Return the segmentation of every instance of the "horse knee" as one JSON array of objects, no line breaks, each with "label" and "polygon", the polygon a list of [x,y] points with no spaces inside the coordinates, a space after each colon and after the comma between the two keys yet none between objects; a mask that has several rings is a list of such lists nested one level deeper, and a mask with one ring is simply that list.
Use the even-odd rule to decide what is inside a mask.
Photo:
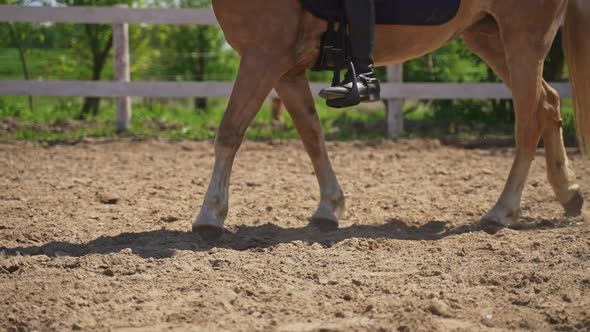
[{"label": "horse knee", "polygon": [[241,144],[245,135],[248,126],[239,118],[232,117],[227,112],[219,127],[216,138],[216,145],[227,147],[239,147]]},{"label": "horse knee", "polygon": [[536,106],[532,105],[523,109],[517,110],[516,119],[517,117],[517,128],[520,128],[523,134],[527,136],[536,137],[549,131],[552,131],[556,128],[561,128],[562,122],[560,110],[560,97],[559,93],[545,82],[543,80],[541,87],[540,95],[536,101]]},{"label": "horse knee", "polygon": [[545,82],[544,81],[542,90],[543,96],[543,101],[541,110],[543,114],[544,126],[547,129],[561,128],[562,124],[562,121],[560,109],[560,104],[561,102],[559,93]]}]

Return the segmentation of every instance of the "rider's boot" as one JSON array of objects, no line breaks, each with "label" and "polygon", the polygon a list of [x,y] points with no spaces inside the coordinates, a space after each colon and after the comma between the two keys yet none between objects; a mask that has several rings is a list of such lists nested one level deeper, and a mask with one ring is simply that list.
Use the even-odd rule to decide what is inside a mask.
[{"label": "rider's boot", "polygon": [[[380,99],[380,86],[373,70],[373,56],[375,21],[375,7],[374,0],[345,0],[346,13],[349,21],[352,60],[357,78],[353,77],[354,73],[349,70],[343,81],[336,85],[322,90],[320,94],[321,97],[327,99],[330,106],[341,107],[346,107],[355,105],[362,101],[375,101]],[[354,91],[353,86],[355,81],[358,89],[359,98],[347,98]]]}]

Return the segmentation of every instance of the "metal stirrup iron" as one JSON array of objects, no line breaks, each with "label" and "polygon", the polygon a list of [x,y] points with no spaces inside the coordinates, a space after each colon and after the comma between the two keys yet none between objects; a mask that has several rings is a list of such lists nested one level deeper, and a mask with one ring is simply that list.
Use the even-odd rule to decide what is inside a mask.
[{"label": "metal stirrup iron", "polygon": [[[349,61],[348,69],[348,73],[352,78],[352,86],[348,93],[345,97],[336,99],[328,100],[327,105],[334,108],[343,108],[352,106],[357,105],[361,102],[361,99],[357,84],[358,80],[355,67],[353,63]],[[340,84],[339,79],[339,71],[334,71],[334,78],[332,82],[332,86],[336,86]]]}]

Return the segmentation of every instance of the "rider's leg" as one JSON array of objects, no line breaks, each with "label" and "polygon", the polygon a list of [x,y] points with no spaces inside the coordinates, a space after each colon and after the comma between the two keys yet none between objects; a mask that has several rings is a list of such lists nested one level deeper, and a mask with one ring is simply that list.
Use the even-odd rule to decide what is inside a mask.
[{"label": "rider's leg", "polygon": [[[360,96],[362,101],[374,101],[379,99],[379,85],[374,75],[373,68],[373,55],[375,27],[375,4],[374,0],[344,0],[350,28],[349,34],[351,43],[352,60],[358,77],[358,87]],[[320,96],[329,100],[334,99],[338,99],[346,97],[352,88],[352,76],[349,72],[344,81],[336,86],[322,90]]]},{"label": "rider's leg", "polygon": [[372,73],[375,23],[375,7],[374,0],[345,0],[346,13],[349,21],[350,29],[349,34],[352,48],[351,52],[352,58],[357,74],[361,74]]}]

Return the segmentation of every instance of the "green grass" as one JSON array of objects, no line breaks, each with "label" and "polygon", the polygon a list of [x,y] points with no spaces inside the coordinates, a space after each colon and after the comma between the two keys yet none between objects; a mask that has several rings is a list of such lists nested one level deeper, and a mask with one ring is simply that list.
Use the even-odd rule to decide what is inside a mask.
[{"label": "green grass", "polygon": [[[29,110],[27,97],[0,97],[0,124],[17,123],[11,130],[0,130],[0,140],[68,141],[78,140],[84,137],[117,137],[113,124],[115,116],[114,105],[110,99],[102,99],[101,110],[97,116],[88,118],[83,121],[72,121],[78,117],[83,98],[34,98],[34,111]],[[221,121],[227,102],[227,98],[210,98],[207,111],[194,112],[190,100],[172,100],[149,103],[144,101],[134,102],[131,129],[123,135],[141,138],[158,137],[170,139],[187,139],[204,140],[214,138],[218,126]],[[383,109],[367,110],[340,110],[328,109],[323,103],[318,105],[318,113],[328,139],[338,140],[357,139],[375,139],[385,137],[385,113]],[[283,123],[279,125],[273,124],[271,120],[270,103],[265,103],[246,133],[247,138],[253,140],[284,139],[297,138],[297,132],[291,119],[285,112]]]},{"label": "green grass", "polygon": [[[0,101],[0,139],[8,140],[63,141],[79,140],[84,137],[113,137],[117,135],[113,126],[115,115],[114,106],[111,99],[102,99],[100,113],[83,121],[71,121],[79,118],[80,110],[83,102],[82,98],[34,97],[34,111],[29,109],[27,97],[9,97],[1,96]],[[207,111],[194,112],[189,99],[149,101],[144,100],[134,101],[132,123],[130,130],[124,136],[143,137],[162,137],[172,139],[213,139],[227,103],[228,98],[210,98]],[[383,137],[385,132],[385,114],[383,109],[358,111],[329,109],[322,103],[318,102],[318,112],[327,137],[334,140],[353,139],[371,139]],[[87,79],[90,75],[86,66],[80,66],[82,59],[70,50],[48,49],[28,49],[26,54],[28,67],[31,79]],[[279,126],[271,124],[270,103],[265,103],[246,133],[247,139],[260,140],[297,138],[297,132],[289,116],[284,116],[285,122]],[[0,49],[0,79],[24,79],[16,49]],[[112,64],[109,58],[104,71],[104,79],[108,79]],[[326,79],[329,75],[325,73],[312,73],[313,77]],[[13,125],[10,129],[2,128],[2,122],[7,122],[4,126]]]},{"label": "green grass", "polygon": [[[80,55],[76,55],[72,50],[48,49],[27,49],[25,55],[30,78],[34,80],[43,79],[60,79],[64,80],[71,79],[87,79],[91,77],[89,66],[82,66],[79,64],[86,61]],[[0,79],[24,79],[22,68],[17,49],[0,49]],[[112,64],[109,57],[104,69],[103,73],[112,73]]]},{"label": "green grass", "polygon": [[[87,137],[111,137],[126,136],[140,138],[150,138],[157,137],[175,140],[183,139],[198,140],[213,139],[224,112],[228,98],[210,98],[207,111],[194,112],[190,100],[184,99],[152,102],[138,101],[133,102],[133,114],[131,129],[122,135],[116,134],[114,126],[115,110],[111,99],[102,99],[101,110],[98,115],[79,121],[72,120],[78,118],[83,98],[34,98],[34,111],[29,110],[27,97],[0,97],[0,140],[74,141]],[[385,137],[385,110],[381,108],[371,108],[363,107],[344,110],[329,109],[323,103],[317,102],[318,114],[328,140],[356,140],[379,139]],[[284,122],[278,126],[271,121],[270,103],[265,103],[246,133],[246,139],[255,140],[286,139],[297,138],[297,132],[288,114],[284,113]],[[450,134],[437,129],[437,116],[427,104],[409,102],[406,108],[406,120],[409,131],[404,134],[409,137],[438,137]],[[455,134],[461,137],[471,137],[483,134],[511,134],[512,122],[501,125],[489,124],[484,131],[479,127],[475,130],[465,130]],[[564,100],[563,107],[564,130],[566,134],[574,134],[571,100]],[[415,129],[415,123],[427,130]]]}]

